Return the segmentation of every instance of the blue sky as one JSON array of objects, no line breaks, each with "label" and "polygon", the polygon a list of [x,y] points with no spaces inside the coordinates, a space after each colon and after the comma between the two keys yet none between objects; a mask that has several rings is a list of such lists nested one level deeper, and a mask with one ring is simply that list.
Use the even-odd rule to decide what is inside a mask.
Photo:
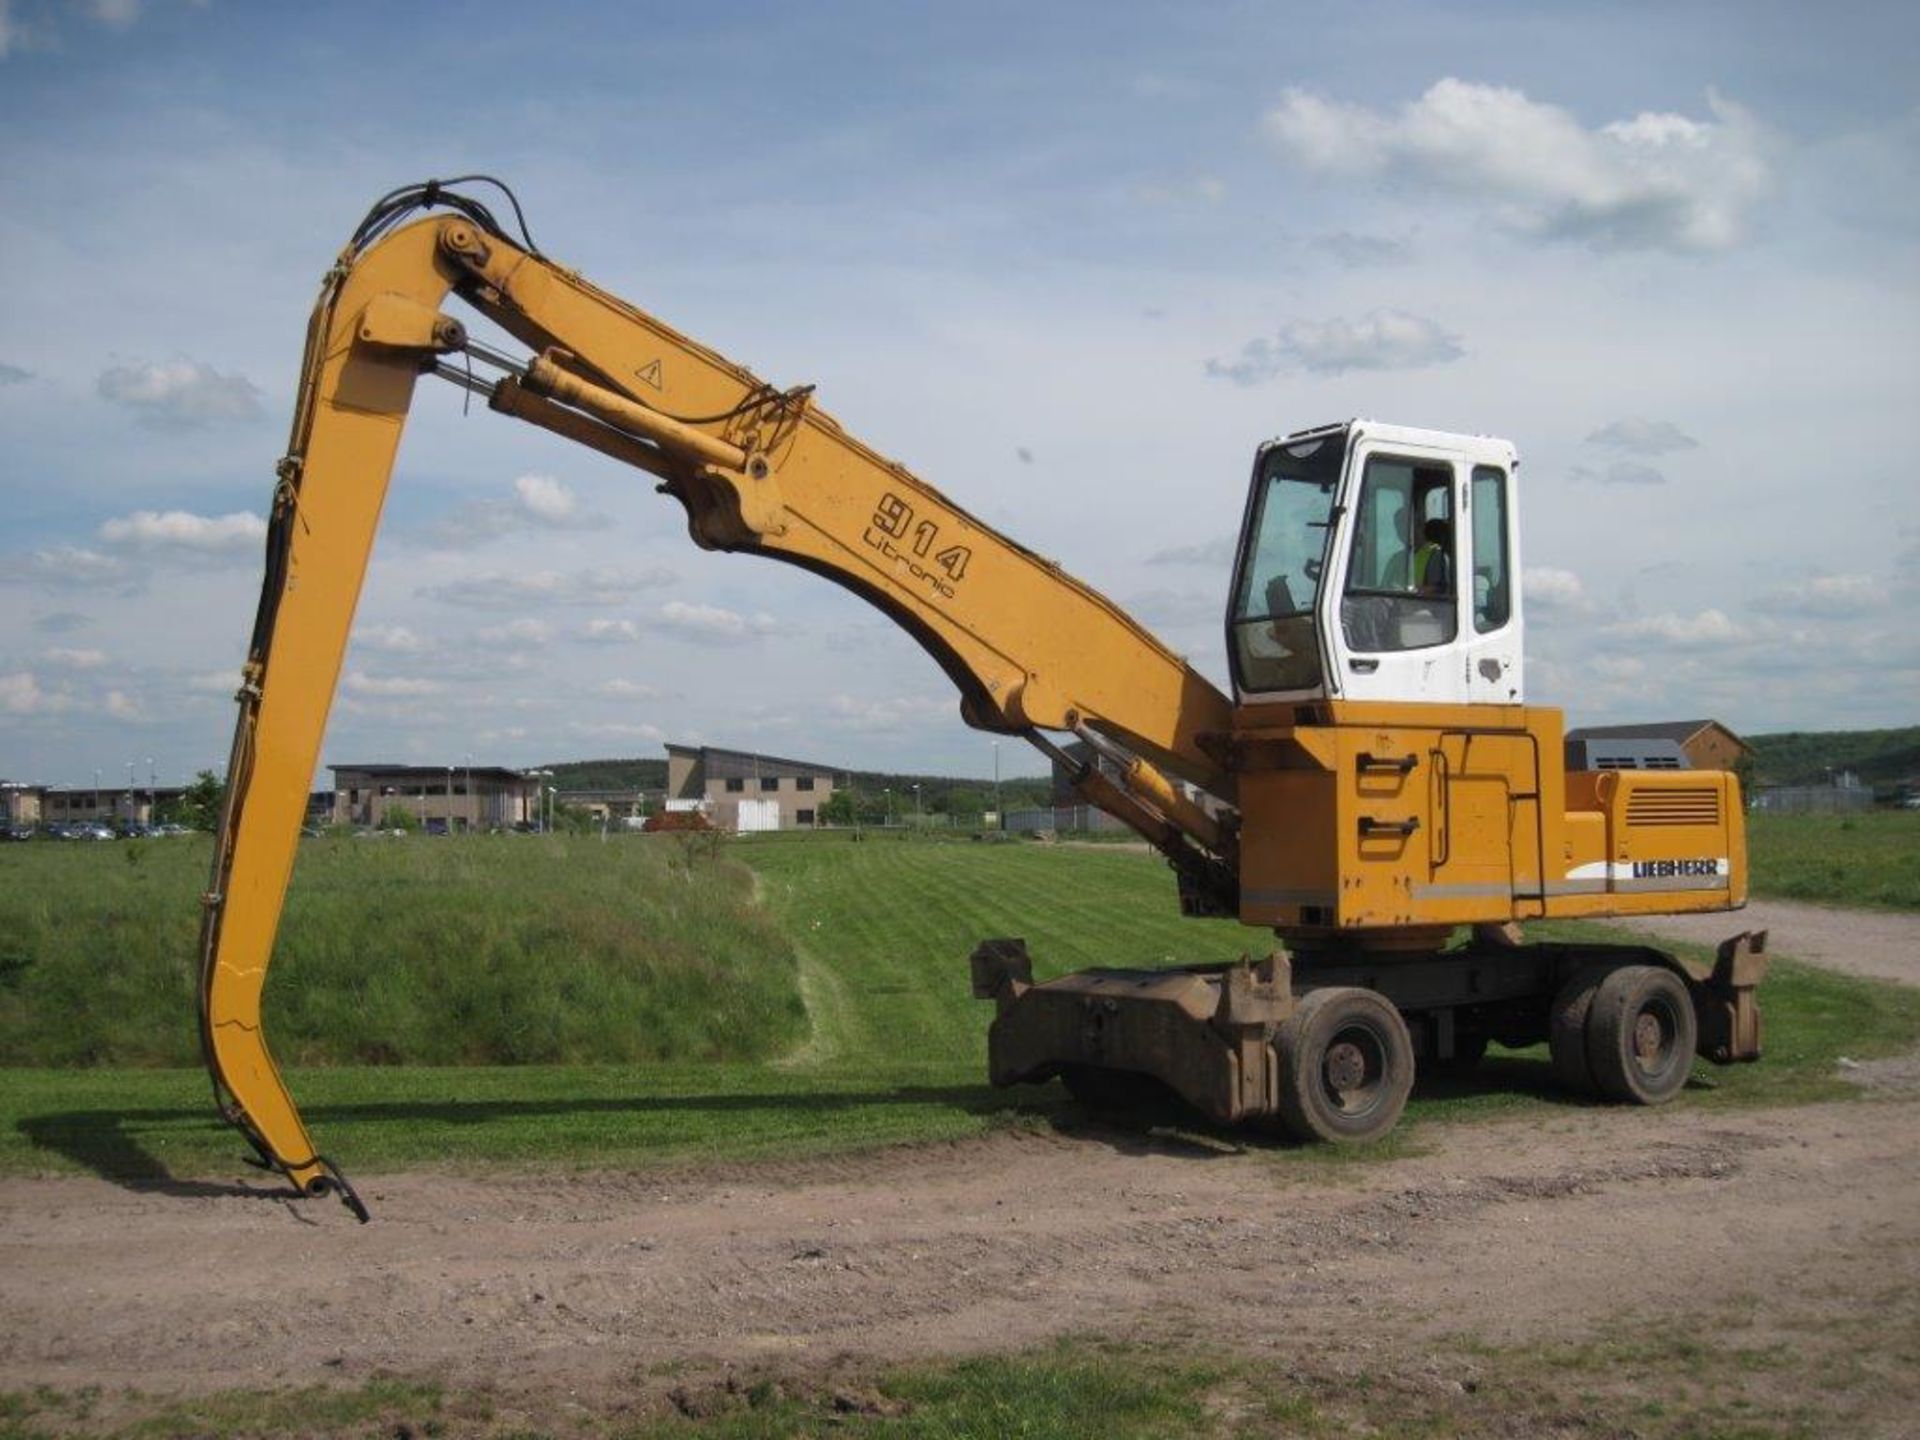
[{"label": "blue sky", "polygon": [[[1919,392],[1920,26],[1909,7],[1720,5],[738,6],[277,6],[179,0],[0,1],[0,669],[0,775],[64,783],[156,769],[166,781],[223,757],[257,581],[258,535],[314,284],[371,199],[400,182],[481,168],[516,186],[542,248],[778,383],[817,382],[821,403],[859,435],[1126,604],[1217,677],[1226,563],[1254,445],[1274,433],[1351,414],[1511,437],[1521,449],[1531,697],[1591,722],[1713,714],[1744,730],[1913,723],[1920,708],[1920,506],[1894,433]],[[423,388],[402,454],[325,757],[511,762],[658,752],[663,738],[755,747],[849,765],[986,773],[993,759],[928,659],[854,600],[799,573],[696,552],[642,478]]]}]

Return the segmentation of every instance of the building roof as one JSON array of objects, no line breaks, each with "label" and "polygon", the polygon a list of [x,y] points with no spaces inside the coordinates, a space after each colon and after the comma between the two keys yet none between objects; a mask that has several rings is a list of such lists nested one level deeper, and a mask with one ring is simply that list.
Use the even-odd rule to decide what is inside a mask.
[{"label": "building roof", "polygon": [[420,766],[393,764],[342,764],[327,766],[335,774],[336,786],[343,771],[381,779],[411,779],[444,778],[450,769],[464,776],[500,781],[524,781],[530,778],[522,771],[500,766],[472,766],[456,763]]},{"label": "building roof", "polygon": [[841,773],[842,767],[706,746],[690,746],[668,743],[665,747],[670,755],[698,756],[709,779],[758,778],[771,775],[799,775],[832,776]]},{"label": "building roof", "polygon": [[1751,751],[1752,747],[1722,722],[1711,719],[1655,722],[1620,725],[1579,727],[1566,733],[1566,740],[1649,738],[1668,739],[1683,746],[1701,732],[1711,728],[1720,730],[1744,750]]}]

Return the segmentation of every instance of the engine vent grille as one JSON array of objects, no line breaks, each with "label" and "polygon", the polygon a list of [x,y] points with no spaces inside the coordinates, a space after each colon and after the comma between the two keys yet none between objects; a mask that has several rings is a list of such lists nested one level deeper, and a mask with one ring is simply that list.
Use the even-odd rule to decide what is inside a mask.
[{"label": "engine vent grille", "polygon": [[1629,795],[1626,810],[1626,823],[1630,826],[1668,826],[1695,825],[1718,826],[1721,822],[1719,789],[1708,787],[1682,788],[1636,789]]}]

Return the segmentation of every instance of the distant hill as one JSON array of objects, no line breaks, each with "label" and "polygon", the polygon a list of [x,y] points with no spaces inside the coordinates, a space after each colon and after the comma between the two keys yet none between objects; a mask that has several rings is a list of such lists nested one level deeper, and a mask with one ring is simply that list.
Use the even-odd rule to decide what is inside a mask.
[{"label": "distant hill", "polygon": [[1769,785],[1816,785],[1829,783],[1830,773],[1853,771],[1865,785],[1885,785],[1920,775],[1920,726],[1881,730],[1816,732],[1791,732],[1743,737],[1755,750],[1754,771],[1757,782]]},{"label": "distant hill", "polygon": [[537,767],[554,771],[556,789],[563,791],[637,789],[658,790],[665,788],[667,778],[667,761],[663,758],[617,758],[553,763]]}]

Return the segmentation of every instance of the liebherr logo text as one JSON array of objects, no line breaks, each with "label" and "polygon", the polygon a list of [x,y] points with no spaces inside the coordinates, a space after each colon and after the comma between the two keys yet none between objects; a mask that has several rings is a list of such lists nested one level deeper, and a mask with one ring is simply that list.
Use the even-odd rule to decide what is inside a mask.
[{"label": "liebherr logo text", "polygon": [[971,555],[969,546],[949,545],[936,550],[941,522],[925,518],[915,521],[913,505],[888,491],[877,504],[869,527],[863,532],[863,541],[916,580],[928,584],[935,595],[945,599],[955,598],[955,585],[964,578]]},{"label": "liebherr logo text", "polygon": [[1648,878],[1711,877],[1719,875],[1721,862],[1715,859],[1666,859],[1633,862],[1631,878],[1638,879]]}]

